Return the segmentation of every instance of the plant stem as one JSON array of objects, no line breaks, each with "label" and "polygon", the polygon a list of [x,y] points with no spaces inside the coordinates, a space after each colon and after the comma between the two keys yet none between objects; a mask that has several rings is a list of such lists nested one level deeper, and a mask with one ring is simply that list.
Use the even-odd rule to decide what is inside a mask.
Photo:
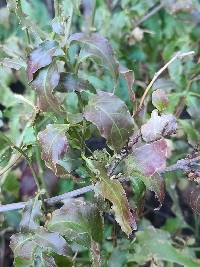
[{"label": "plant stem", "polygon": [[[56,203],[60,202],[65,199],[70,198],[76,197],[85,193],[90,192],[94,190],[94,186],[92,185],[91,185],[78,189],[74,190],[70,192],[65,193],[61,195],[60,195],[50,198],[45,199],[44,202],[48,205],[52,205]],[[20,203],[15,203],[4,205],[0,205],[0,212],[4,212],[14,210],[22,209],[25,207],[26,203],[27,202],[18,202]]]},{"label": "plant stem", "polygon": [[138,108],[135,114],[137,114],[141,109],[143,105],[145,99],[147,95],[154,83],[158,78],[168,67],[168,66],[176,60],[179,59],[181,59],[187,56],[195,54],[194,53],[194,51],[184,52],[183,53],[179,51],[179,52],[176,53],[174,57],[170,58],[172,59],[168,61],[159,71],[155,73],[153,78],[147,87],[142,97]]}]

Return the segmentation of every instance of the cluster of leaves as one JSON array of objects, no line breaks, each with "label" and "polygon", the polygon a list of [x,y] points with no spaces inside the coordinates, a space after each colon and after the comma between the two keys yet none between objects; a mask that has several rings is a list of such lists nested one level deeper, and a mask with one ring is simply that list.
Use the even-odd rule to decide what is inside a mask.
[{"label": "cluster of leaves", "polygon": [[[12,35],[0,37],[6,38],[2,46],[0,75],[2,92],[0,100],[3,110],[0,120],[2,131],[0,136],[1,192],[2,203],[12,202],[21,195],[25,198],[32,196],[23,210],[19,233],[12,235],[10,245],[13,252],[15,266],[85,266],[91,257],[93,266],[139,266],[151,261],[152,266],[162,266],[163,262],[169,262],[191,267],[199,266],[200,262],[195,256],[193,248],[184,239],[180,246],[175,237],[171,239],[170,233],[175,234],[179,229],[189,227],[188,222],[184,222],[175,190],[175,184],[187,192],[188,204],[199,214],[199,171],[199,164],[190,164],[190,160],[199,159],[199,133],[200,127],[198,115],[199,98],[198,87],[199,74],[198,55],[198,36],[199,30],[194,19],[198,20],[199,2],[185,1],[161,1],[158,7],[156,1],[142,1],[132,0],[96,2],[91,0],[73,1],[54,1],[55,16],[51,22],[45,10],[43,19],[37,19],[35,10],[31,12],[31,5],[45,7],[38,1],[32,5],[28,1],[8,0],[5,16],[10,20],[11,29],[18,20],[23,30],[16,33],[21,39]],[[149,190],[154,193],[159,203],[155,210],[161,208],[167,190],[173,201],[173,211],[176,216],[167,220],[165,228],[160,230],[150,227],[142,215]],[[52,210],[43,199],[52,194],[56,182],[68,190],[93,183],[95,195],[88,195],[88,199],[67,199],[61,208]],[[167,62],[178,49],[184,52],[190,49],[195,51],[195,57],[182,60],[178,56],[168,67],[169,77],[159,78],[153,85],[151,97],[148,96],[141,102],[143,92],[154,73],[161,67],[160,58]],[[182,180],[183,175],[167,174],[167,160],[173,162],[182,157],[187,158],[178,164],[176,169],[182,169],[189,179]],[[26,94],[15,94],[9,89],[14,81],[26,88]],[[145,21],[139,21],[151,7],[161,11]],[[3,224],[6,230],[15,213],[5,213]],[[136,239],[132,242],[126,240],[137,228]],[[121,230],[113,234],[116,230],[113,226],[113,215]],[[114,250],[109,238],[113,235],[112,241],[118,240]],[[100,147],[91,146],[92,139],[100,143]],[[186,28],[182,28],[182,20],[190,22]],[[51,170],[50,178],[45,174]],[[57,190],[56,194],[61,194],[63,190]],[[73,177],[74,182],[65,178]],[[57,181],[57,176],[65,179]],[[21,173],[20,182],[17,177]],[[14,165],[18,167],[11,171]]]}]

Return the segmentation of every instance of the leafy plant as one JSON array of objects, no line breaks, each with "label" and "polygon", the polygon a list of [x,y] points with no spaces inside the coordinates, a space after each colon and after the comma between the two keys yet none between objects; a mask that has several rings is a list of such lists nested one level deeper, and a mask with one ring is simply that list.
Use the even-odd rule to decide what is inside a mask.
[{"label": "leafy plant", "polygon": [[[10,15],[14,12],[24,32],[20,31],[23,41],[16,39],[13,47],[5,42],[2,47],[0,76],[4,95],[0,97],[0,101],[4,108],[0,141],[1,186],[2,202],[14,202],[15,189],[11,185],[16,179],[17,174],[13,166],[18,166],[23,176],[30,176],[35,187],[27,202],[19,202],[0,206],[0,211],[5,212],[23,208],[19,231],[11,236],[10,245],[14,255],[14,266],[86,266],[89,261],[95,266],[140,266],[150,261],[152,266],[164,266],[164,261],[187,266],[199,266],[200,261],[191,246],[185,242],[181,248],[178,242],[166,230],[151,228],[143,217],[145,196],[152,190],[159,204],[153,208],[158,211],[162,206],[167,191],[177,205],[172,187],[179,183],[188,203],[195,212],[199,213],[199,164],[200,157],[199,148],[198,90],[199,65],[195,63],[198,47],[190,44],[190,39],[182,48],[183,39],[174,40],[173,27],[176,21],[172,15],[162,33],[164,37],[158,36],[154,39],[144,37],[144,33],[152,34],[158,24],[152,16],[160,10],[164,22],[170,16],[166,9],[173,13],[186,12],[191,15],[200,5],[189,0],[184,6],[180,1],[162,1],[147,18],[135,23],[135,28],[131,29],[131,16],[142,17],[145,10],[152,6],[144,1],[116,1],[105,3],[89,0],[77,1],[54,1],[55,16],[48,26],[37,24],[27,10],[30,3],[26,1],[7,0]],[[163,51],[163,65],[150,64],[150,58],[156,56],[156,50],[148,57],[149,50],[154,46],[154,42],[169,43],[169,47]],[[26,94],[18,95],[11,93],[8,84],[14,74],[26,87]],[[58,182],[68,185],[72,191],[51,197],[57,177],[64,178]],[[139,67],[135,71],[136,80],[133,88],[135,78],[130,62],[133,58],[144,63],[139,74]],[[120,26],[119,31],[111,27],[107,34],[108,39],[101,34],[118,17],[116,24]],[[121,249],[127,252],[118,265],[114,255]],[[183,183],[180,177],[169,176],[179,169],[187,176]],[[134,46],[129,58],[126,54],[125,43],[121,44],[123,37],[127,46]],[[101,12],[106,18],[104,28],[100,29],[99,18]],[[180,117],[186,109],[190,117],[187,121]],[[90,145],[93,137],[101,146],[96,148]],[[111,250],[109,240],[112,232],[115,249]],[[21,191],[31,192],[25,188],[22,177],[20,181]],[[198,245],[198,222],[196,217],[196,243],[192,245]],[[168,69],[170,79],[159,77]],[[177,224],[183,218],[178,209],[177,214]],[[137,230],[136,239],[130,242],[133,231]],[[140,49],[138,43],[144,38],[149,42],[149,47],[144,40]],[[85,199],[76,197],[92,191]],[[50,170],[52,182],[45,173]],[[146,78],[141,81],[146,66]],[[143,23],[148,27],[143,29],[139,27]],[[5,215],[4,226],[9,221]],[[181,34],[179,23],[176,30]],[[23,164],[29,169],[22,170]],[[123,36],[127,30],[129,36]],[[121,242],[121,247],[114,242]],[[63,206],[54,205],[61,202]],[[6,117],[9,121],[6,128]],[[75,32],[77,26],[80,32]],[[196,51],[189,51],[190,47]],[[112,18],[108,18],[111,12]]]}]

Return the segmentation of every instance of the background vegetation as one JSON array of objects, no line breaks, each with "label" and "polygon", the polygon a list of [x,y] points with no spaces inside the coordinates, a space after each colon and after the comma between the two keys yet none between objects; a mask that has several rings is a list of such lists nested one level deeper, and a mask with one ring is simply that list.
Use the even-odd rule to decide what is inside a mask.
[{"label": "background vegetation", "polygon": [[[199,114],[200,98],[199,82],[200,72],[200,2],[196,0],[148,0],[94,1],[90,0],[74,1],[8,0],[7,5],[2,0],[0,11],[0,130],[0,200],[2,205],[11,204],[11,206],[0,206],[0,266],[92,266],[127,267],[140,266],[178,266],[195,267],[200,266],[200,202],[199,198],[200,120]],[[64,207],[60,205],[61,198],[49,199],[61,195],[71,191],[73,197],[81,195],[79,199],[67,200],[65,194]],[[73,191],[82,187],[81,191]]]}]

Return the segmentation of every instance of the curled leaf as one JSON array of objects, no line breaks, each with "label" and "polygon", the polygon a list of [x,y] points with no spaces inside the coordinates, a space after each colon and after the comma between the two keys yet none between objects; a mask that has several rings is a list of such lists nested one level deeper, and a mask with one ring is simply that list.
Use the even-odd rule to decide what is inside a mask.
[{"label": "curled leaf", "polygon": [[129,112],[127,107],[123,101],[116,96],[110,93],[104,92],[99,92],[98,94],[93,96],[86,107],[84,113],[85,118],[89,121],[96,125],[100,132],[101,136],[107,139],[108,145],[116,151],[120,151],[126,143],[128,139],[131,135],[133,130],[134,125],[134,121]]},{"label": "curled leaf", "polygon": [[33,79],[33,74],[37,72],[40,69],[48,65],[52,62],[54,56],[62,55],[63,54],[62,50],[58,48],[58,45],[56,41],[45,41],[42,43],[30,53],[29,58],[28,56],[27,69],[28,77],[29,81],[32,81]]},{"label": "curled leaf", "polygon": [[47,166],[48,167],[58,176],[60,176],[66,174],[65,170],[64,169],[59,163],[60,160],[62,160],[69,147],[68,141],[66,136],[65,133],[67,129],[67,125],[61,124],[51,124],[47,125],[46,129],[38,133],[38,141],[41,147],[42,153],[41,157],[45,162]]},{"label": "curled leaf", "polygon": [[117,61],[115,59],[112,47],[111,46],[107,39],[97,33],[93,33],[89,35],[82,33],[75,33],[70,36],[69,40],[69,44],[74,43],[72,42],[77,42],[84,45],[84,50],[87,50],[88,45],[90,52],[92,48],[92,54],[101,59],[106,66],[108,67],[112,74],[115,81],[115,83],[118,79],[119,74]]},{"label": "curled leaf", "polygon": [[151,142],[160,139],[161,137],[165,137],[171,135],[175,133],[177,129],[177,124],[176,119],[173,115],[169,114],[161,114],[163,115],[159,116],[157,110],[153,110],[151,117],[141,128],[142,138],[147,142]]}]

